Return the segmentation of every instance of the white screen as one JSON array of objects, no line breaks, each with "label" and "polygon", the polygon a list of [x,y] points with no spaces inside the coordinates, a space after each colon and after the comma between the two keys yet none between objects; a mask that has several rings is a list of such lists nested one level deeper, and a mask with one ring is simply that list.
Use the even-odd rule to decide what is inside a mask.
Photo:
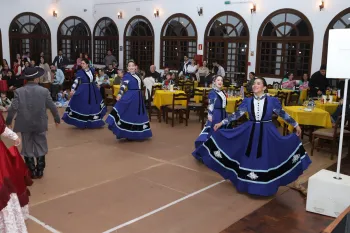
[{"label": "white screen", "polygon": [[328,53],[327,64],[327,78],[343,78],[350,79],[350,29],[331,29],[329,32]]}]

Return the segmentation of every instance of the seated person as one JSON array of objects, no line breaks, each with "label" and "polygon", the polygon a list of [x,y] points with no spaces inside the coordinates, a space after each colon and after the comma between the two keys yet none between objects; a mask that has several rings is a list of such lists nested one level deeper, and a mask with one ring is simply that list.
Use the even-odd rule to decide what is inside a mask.
[{"label": "seated person", "polygon": [[67,107],[69,102],[69,89],[68,91],[66,90],[67,91],[60,90],[59,93],[58,92],[56,99],[57,97],[57,102],[55,102],[56,106],[59,107]]},{"label": "seated person", "polygon": [[295,88],[296,84],[296,80],[293,80],[294,76],[294,74],[289,72],[289,74],[288,72],[286,76],[282,81],[282,89],[293,90]]},{"label": "seated person", "polygon": [[120,85],[121,83],[121,81],[124,75],[125,71],[123,70],[118,70],[117,76],[115,76],[113,83],[113,85]]},{"label": "seated person", "polygon": [[165,89],[170,89],[170,85],[174,85],[174,81],[172,79],[172,74],[170,73],[169,72],[166,76],[166,81],[165,79],[162,83],[162,88]]},{"label": "seated person", "polygon": [[0,105],[0,111],[6,112],[11,105],[12,102],[11,101],[7,96],[7,93],[5,92],[1,92]]},{"label": "seated person", "polygon": [[114,69],[112,64],[109,64],[107,70],[106,68],[105,73],[108,77],[113,78],[114,78],[114,77],[116,74],[116,70]]},{"label": "seated person", "polygon": [[307,73],[304,73],[303,75],[303,79],[300,83],[299,89],[302,90],[310,89],[309,88],[309,78]]}]

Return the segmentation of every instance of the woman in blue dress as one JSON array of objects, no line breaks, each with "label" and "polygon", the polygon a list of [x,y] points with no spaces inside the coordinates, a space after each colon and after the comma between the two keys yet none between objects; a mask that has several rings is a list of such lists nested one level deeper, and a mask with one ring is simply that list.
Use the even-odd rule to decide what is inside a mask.
[{"label": "woman in blue dress", "polygon": [[[208,95],[208,119],[203,129],[198,137],[195,142],[195,148],[197,148],[201,145],[206,141],[213,131],[214,125],[220,122],[227,117],[226,109],[227,101],[225,93],[221,89],[223,86],[223,78],[218,75],[213,77],[212,88]],[[197,159],[201,161],[200,155],[194,155]]]},{"label": "woman in blue dress", "polygon": [[[216,132],[193,153],[200,154],[205,165],[222,175],[225,179],[229,179],[235,186],[239,192],[245,192],[251,194],[263,196],[270,196],[275,194],[280,186],[284,186],[297,180],[300,175],[306,170],[311,162],[298,136],[302,133],[299,126],[283,109],[278,99],[264,94],[267,85],[265,79],[261,78],[256,78],[253,87],[254,97],[245,99],[239,107],[237,111],[213,127]],[[272,114],[275,113],[281,117],[287,122],[295,127],[297,133],[286,136],[281,136],[272,122]],[[243,116],[247,111],[249,115],[249,121],[234,129],[218,129]]]},{"label": "woman in blue dress", "polygon": [[[143,85],[141,78],[135,73],[136,67],[134,61],[128,61],[128,72],[123,76],[122,83],[120,90],[117,97],[117,102],[109,115],[106,120],[110,130],[115,134],[117,139],[121,139],[124,138],[130,140],[143,140],[152,137],[152,133],[142,93]],[[124,90],[127,88],[127,91]]]},{"label": "woman in blue dress", "polygon": [[68,105],[62,118],[65,123],[72,125],[82,129],[89,128],[99,128],[104,126],[103,118],[107,111],[106,107],[96,83],[94,76],[94,70],[91,68],[89,68],[89,61],[84,58],[81,63],[82,69],[78,70],[76,75],[77,77],[74,82],[71,89],[71,93],[72,97]]}]

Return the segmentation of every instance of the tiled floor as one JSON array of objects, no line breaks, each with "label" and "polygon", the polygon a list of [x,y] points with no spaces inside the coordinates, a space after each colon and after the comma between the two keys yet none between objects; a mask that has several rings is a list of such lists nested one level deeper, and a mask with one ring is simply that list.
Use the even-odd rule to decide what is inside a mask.
[{"label": "tiled floor", "polygon": [[[107,128],[94,130],[79,130],[63,123],[56,129],[50,117],[50,121],[48,136],[50,150],[47,156],[47,167],[44,179],[36,180],[31,190],[32,194],[30,206],[30,214],[38,220],[54,229],[48,230],[41,226],[36,222],[28,220],[27,225],[30,233],[58,232],[71,233],[96,233],[105,232],[132,233],[213,233],[219,232],[271,200],[273,198],[259,198],[237,193],[234,187],[228,182],[221,182],[222,178],[199,163],[195,161],[191,155],[193,148],[193,143],[200,131],[200,125],[196,117],[192,117],[188,127],[177,125],[173,128],[165,123],[159,123],[154,119],[151,125],[154,137],[150,140],[142,142],[133,142],[117,141],[114,136]],[[319,169],[327,167],[333,163],[326,154],[319,152],[313,158],[313,163],[303,178],[305,180]],[[288,187],[282,187],[277,195],[281,194],[286,191]],[[306,144],[306,148],[310,149],[310,144]],[[158,209],[164,206],[168,208]],[[169,203],[174,204],[167,207]]]}]

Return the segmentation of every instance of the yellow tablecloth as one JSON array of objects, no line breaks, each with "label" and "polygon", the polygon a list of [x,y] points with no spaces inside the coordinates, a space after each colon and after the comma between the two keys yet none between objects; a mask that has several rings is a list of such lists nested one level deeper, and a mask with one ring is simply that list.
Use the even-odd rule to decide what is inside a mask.
[{"label": "yellow tablecloth", "polygon": [[[195,96],[194,95],[194,99],[196,103],[200,103],[201,100],[202,102],[202,96],[197,96],[199,95]],[[208,91],[212,89],[209,87],[198,87],[194,89],[203,90],[207,90],[207,94],[210,92]]]},{"label": "yellow tablecloth", "polygon": [[119,92],[120,88],[120,85],[113,85],[114,95],[115,96],[117,96]]},{"label": "yellow tablecloth", "polygon": [[235,111],[236,105],[236,101],[242,99],[241,97],[228,97],[227,100],[226,112],[231,113],[233,113]]},{"label": "yellow tablecloth", "polygon": [[324,110],[330,113],[331,114],[333,114],[336,110],[339,104],[340,103],[324,103],[324,104],[319,101],[315,101],[316,105],[316,108],[319,108]]},{"label": "yellow tablecloth", "polygon": [[[284,107],[284,110],[297,122],[301,125],[318,126],[318,127],[331,128],[332,126],[331,120],[329,112],[326,111],[318,108],[315,108],[312,112],[308,112],[303,110],[305,108],[302,106],[286,106],[288,107]],[[292,131],[294,127],[290,126],[289,126],[288,130]],[[284,122],[283,119],[279,118],[279,122]]]},{"label": "yellow tablecloth", "polygon": [[[186,93],[183,91],[179,91],[177,90],[172,92],[168,90],[156,90],[153,101],[154,105],[159,109],[161,109],[161,107],[167,105],[171,105],[173,100],[173,94]],[[180,104],[184,106],[186,105],[186,101],[176,101],[175,104]]]}]

